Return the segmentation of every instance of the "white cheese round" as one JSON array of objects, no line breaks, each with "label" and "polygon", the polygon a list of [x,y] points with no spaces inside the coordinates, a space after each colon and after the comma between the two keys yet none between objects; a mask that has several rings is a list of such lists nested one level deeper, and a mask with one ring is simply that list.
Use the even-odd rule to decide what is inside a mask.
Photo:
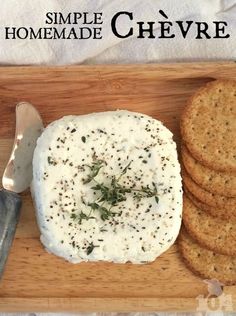
[{"label": "white cheese round", "polygon": [[[73,263],[102,260],[123,263],[129,261],[135,263],[142,263],[151,262],[170,247],[176,239],[180,229],[182,212],[182,186],[180,172],[180,167],[177,157],[176,145],[172,138],[172,134],[161,122],[143,114],[126,111],[112,111],[79,116],[67,116],[52,123],[46,128],[38,140],[33,159],[33,174],[32,191],[37,212],[37,217],[41,235],[41,240],[47,250]],[[111,188],[111,179],[116,179],[121,187],[130,190],[122,195],[124,200],[111,207],[109,199],[101,202],[99,199],[104,192],[95,189],[96,185]],[[109,211],[110,217],[103,219],[101,209],[92,209],[91,203],[95,203]],[[100,168],[96,176],[92,178],[93,166],[99,162]],[[147,188],[152,192],[148,197]]]}]

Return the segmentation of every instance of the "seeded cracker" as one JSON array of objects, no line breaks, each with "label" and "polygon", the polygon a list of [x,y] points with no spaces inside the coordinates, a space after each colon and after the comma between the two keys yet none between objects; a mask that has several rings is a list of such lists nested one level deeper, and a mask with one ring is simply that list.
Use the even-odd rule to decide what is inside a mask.
[{"label": "seeded cracker", "polygon": [[182,116],[181,125],[181,132],[183,140],[193,157],[204,165],[212,169],[227,172],[232,172],[236,173],[236,87],[236,81],[224,80],[217,80],[207,84],[206,86],[197,91],[189,101]]},{"label": "seeded cracker", "polygon": [[230,197],[236,197],[236,175],[232,173],[219,172],[204,166],[192,157],[186,146],[182,145],[181,150],[183,163],[188,173],[196,183],[206,190],[213,193]]},{"label": "seeded cracker", "polygon": [[179,240],[179,248],[185,262],[188,267],[195,273],[200,276],[204,278],[211,279],[216,279],[226,285],[231,285],[236,284],[236,257],[233,257],[214,253],[214,252],[206,249],[202,247],[194,240],[188,235],[186,231],[182,227],[178,242]]},{"label": "seeded cracker", "polygon": [[236,207],[236,198],[231,198],[220,195],[214,194],[207,191],[202,188],[194,182],[184,169],[183,167],[182,169],[182,175],[184,184],[191,193],[198,199],[202,202],[209,205],[217,208],[221,208],[225,209],[229,212],[235,213]]},{"label": "seeded cracker", "polygon": [[187,196],[196,206],[197,207],[215,217],[217,217],[221,218],[225,220],[236,221],[236,212],[230,212],[226,209],[223,208],[223,209],[210,206],[204,203],[199,200],[187,190],[186,186],[184,190]]},{"label": "seeded cracker", "polygon": [[225,221],[221,219],[214,217],[201,210],[194,205],[190,200],[190,199],[184,196],[183,217],[183,221],[188,233],[202,245],[210,250],[215,251],[219,253],[231,256],[236,255],[236,222]]}]

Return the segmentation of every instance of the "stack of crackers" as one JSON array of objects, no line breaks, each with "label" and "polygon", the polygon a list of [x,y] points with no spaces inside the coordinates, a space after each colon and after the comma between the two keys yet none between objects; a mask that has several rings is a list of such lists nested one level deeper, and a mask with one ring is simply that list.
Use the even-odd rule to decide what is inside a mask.
[{"label": "stack of crackers", "polygon": [[205,278],[215,278],[226,284],[236,284],[236,81],[226,80],[217,80],[209,83],[198,91],[190,100],[184,111],[181,122],[182,146],[181,150],[182,162],[182,173],[184,188],[183,226],[179,239],[180,250],[185,261],[192,271]]}]

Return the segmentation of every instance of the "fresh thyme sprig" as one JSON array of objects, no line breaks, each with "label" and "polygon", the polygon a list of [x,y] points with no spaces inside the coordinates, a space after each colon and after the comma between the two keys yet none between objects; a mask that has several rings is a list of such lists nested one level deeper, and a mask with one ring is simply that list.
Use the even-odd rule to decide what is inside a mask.
[{"label": "fresh thyme sprig", "polygon": [[[98,210],[100,214],[101,219],[104,221],[109,219],[118,213],[112,212],[112,208],[127,199],[126,194],[133,194],[133,198],[140,202],[144,198],[148,198],[155,197],[155,200],[158,204],[159,200],[157,193],[157,189],[154,182],[152,183],[153,189],[150,188],[149,185],[140,187],[142,189],[136,189],[124,186],[119,183],[120,179],[126,174],[132,162],[131,160],[124,169],[123,169],[118,177],[114,176],[111,177],[111,181],[109,186],[105,185],[104,183],[100,183],[95,179],[98,174],[100,170],[106,163],[102,160],[96,160],[90,165],[85,165],[90,168],[90,173],[86,179],[83,180],[84,184],[90,183],[91,181],[95,182],[95,185],[91,187],[91,189],[100,193],[98,199],[91,203],[86,204],[91,208],[92,211]],[[89,216],[86,218],[87,215],[83,213],[80,213],[81,220],[92,218]]]},{"label": "fresh thyme sprig", "polygon": [[141,189],[132,189],[133,192],[134,190],[134,197],[137,201],[141,201],[141,199],[146,197],[147,198],[155,197],[156,202],[158,203],[159,201],[159,199],[157,195],[157,188],[155,183],[153,182],[152,181],[153,189],[150,189],[149,185],[145,186],[147,187],[141,186]]},{"label": "fresh thyme sprig", "polygon": [[83,183],[86,184],[91,182],[98,174],[101,168],[105,165],[105,161],[101,160],[97,160],[93,161],[93,162],[91,166],[89,165],[84,165],[86,166],[90,169],[90,173],[87,178],[83,180]]},{"label": "fresh thyme sprig", "polygon": [[99,203],[92,202],[94,203],[89,203],[88,206],[90,206],[92,210],[98,210],[100,212],[100,216],[103,221],[107,220],[111,217],[115,215],[117,213],[111,212],[111,208],[108,209],[102,205],[97,204]]},{"label": "fresh thyme sprig", "polygon": [[71,214],[71,218],[74,220],[78,220],[79,224],[81,224],[83,220],[95,219],[95,217],[86,214],[82,211],[78,214]]}]

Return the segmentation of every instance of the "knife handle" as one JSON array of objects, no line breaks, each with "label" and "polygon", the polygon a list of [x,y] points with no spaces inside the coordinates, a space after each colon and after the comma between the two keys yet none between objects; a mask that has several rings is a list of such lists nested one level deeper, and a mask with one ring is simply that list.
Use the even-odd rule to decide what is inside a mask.
[{"label": "knife handle", "polygon": [[21,204],[22,204],[20,196],[18,194],[3,189],[0,192],[0,279],[3,272],[4,267],[7,260],[8,255],[15,233],[17,224],[19,219]]}]

